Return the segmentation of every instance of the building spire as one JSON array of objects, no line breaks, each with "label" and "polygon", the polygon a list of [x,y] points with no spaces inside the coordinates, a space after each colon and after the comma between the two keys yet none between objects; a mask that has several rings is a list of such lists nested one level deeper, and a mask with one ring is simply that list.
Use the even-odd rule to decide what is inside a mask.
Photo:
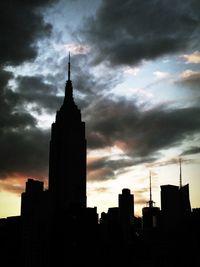
[{"label": "building spire", "polygon": [[181,162],[181,158],[179,158],[180,170],[179,184],[179,187],[182,188],[182,169]]},{"label": "building spire", "polygon": [[152,193],[151,179],[151,170],[149,173],[149,184],[150,190],[150,194],[149,207],[153,207]]},{"label": "building spire", "polygon": [[68,81],[70,81],[70,51],[69,53],[68,66]]},{"label": "building spire", "polygon": [[67,100],[67,102],[69,101],[74,102],[73,97],[73,89],[72,82],[70,78],[70,73],[71,75],[70,68],[70,53],[69,51],[68,62],[68,77],[66,83],[65,89],[65,93],[64,104]]}]

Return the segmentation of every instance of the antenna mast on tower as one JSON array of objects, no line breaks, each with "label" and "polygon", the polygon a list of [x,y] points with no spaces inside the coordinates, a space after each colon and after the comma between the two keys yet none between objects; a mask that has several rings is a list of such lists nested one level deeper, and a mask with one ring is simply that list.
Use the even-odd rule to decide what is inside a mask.
[{"label": "antenna mast on tower", "polygon": [[150,191],[150,195],[149,206],[150,208],[153,207],[152,193],[151,180],[151,170],[149,174],[149,179]]},{"label": "antenna mast on tower", "polygon": [[180,167],[180,176],[179,183],[179,187],[182,188],[182,169],[181,162],[181,158],[179,159]]},{"label": "antenna mast on tower", "polygon": [[70,51],[69,53],[68,66],[68,79],[70,82]]}]

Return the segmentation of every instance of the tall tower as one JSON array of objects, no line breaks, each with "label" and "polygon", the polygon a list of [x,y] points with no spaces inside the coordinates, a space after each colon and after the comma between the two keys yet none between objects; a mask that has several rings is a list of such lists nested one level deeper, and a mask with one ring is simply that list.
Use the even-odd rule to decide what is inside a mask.
[{"label": "tall tower", "polygon": [[143,229],[151,229],[156,228],[159,226],[160,214],[160,209],[159,207],[155,207],[154,204],[155,203],[152,199],[152,192],[151,175],[151,170],[149,173],[149,180],[150,198],[148,202],[147,201],[148,206],[147,207],[143,207],[142,212],[142,225]]},{"label": "tall tower", "polygon": [[148,203],[149,203],[149,206],[150,208],[153,207],[153,203],[154,203],[152,199],[152,193],[151,180],[151,171],[150,171],[149,175],[149,179],[150,193],[150,199]]},{"label": "tall tower", "polygon": [[81,117],[81,113],[74,101],[73,94],[73,87],[70,78],[70,55],[69,53],[68,72],[68,79],[65,88],[65,95],[63,103],[61,107],[57,112],[55,122],[52,124],[50,146],[49,163],[49,191],[55,208],[60,211],[65,211],[72,207],[86,207],[86,149],[85,126],[85,122],[82,121]]}]

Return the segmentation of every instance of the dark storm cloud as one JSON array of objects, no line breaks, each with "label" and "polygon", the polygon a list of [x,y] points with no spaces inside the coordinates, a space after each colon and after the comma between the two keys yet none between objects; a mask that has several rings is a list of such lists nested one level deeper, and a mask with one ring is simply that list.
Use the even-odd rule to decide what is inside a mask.
[{"label": "dark storm cloud", "polygon": [[196,146],[197,147],[194,146],[192,147],[191,147],[183,152],[182,155],[188,155],[199,154],[200,152],[200,147]]},{"label": "dark storm cloud", "polygon": [[166,54],[182,51],[190,47],[194,48],[198,46],[199,42],[200,16],[200,4],[199,0],[194,0],[190,1],[184,0],[167,0],[163,1],[153,0],[127,0],[123,1],[119,0],[103,0],[102,4],[97,12],[95,17],[89,18],[86,22],[83,32],[93,48],[97,51],[96,58],[96,63],[106,60],[114,65],[123,64],[131,65],[139,62],[144,59],[153,59]]},{"label": "dark storm cloud", "polygon": [[[199,132],[200,126],[200,108],[196,107],[177,109],[168,109],[161,107],[156,107],[149,110],[143,111],[136,106],[134,102],[126,101],[122,99],[117,101],[103,99],[96,102],[86,109],[86,113],[91,114],[88,118],[87,125],[87,137],[89,149],[98,149],[113,146],[119,147],[130,158],[113,160],[109,156],[105,157],[99,157],[88,162],[88,180],[93,181],[101,181],[115,178],[117,174],[126,172],[127,168],[136,165],[143,163],[154,164],[153,162],[159,159],[161,155],[161,150],[170,148],[174,146],[179,145],[186,139],[194,134]],[[156,163],[159,166],[177,164],[179,158],[175,158],[167,162]]]},{"label": "dark storm cloud", "polygon": [[54,86],[48,83],[43,76],[29,77],[18,76],[15,82],[17,82],[15,90],[9,85],[9,81],[15,77],[11,72],[5,71],[5,67],[9,65],[18,65],[30,60],[36,59],[37,53],[37,42],[43,38],[50,36],[51,30],[51,25],[45,22],[43,15],[44,8],[48,7],[57,1],[45,0],[38,1],[36,0],[25,1],[21,0],[6,0],[0,1],[0,28],[1,32],[0,43],[0,62],[1,66],[0,75],[0,170],[0,178],[7,178],[20,175],[31,176],[36,176],[36,178],[42,178],[47,175],[48,157],[48,151],[49,131],[43,131],[37,128],[37,121],[27,109],[27,104],[35,104],[39,115],[42,108],[48,110],[48,112],[54,112],[60,105],[60,98],[56,96],[56,91]]},{"label": "dark storm cloud", "polygon": [[49,112],[54,113],[58,108],[62,102],[63,98],[61,97],[57,97],[55,93],[56,90],[53,85],[45,83],[43,76],[27,77],[19,76],[16,80],[17,86],[14,92],[8,85],[9,79],[12,78],[12,74],[9,72],[1,70],[0,73],[0,122],[1,120],[0,129],[1,129],[7,132],[10,130],[17,129],[35,127],[37,122],[36,120],[27,109],[27,104],[35,104],[34,109],[40,114],[42,109],[45,109]]},{"label": "dark storm cloud", "polygon": [[90,149],[103,148],[115,145],[122,149],[126,154],[132,157],[137,161],[143,160],[154,159],[154,160],[160,156],[159,151],[179,144],[193,134],[198,133],[200,128],[200,108],[196,107],[177,109],[168,109],[161,107],[156,107],[146,111],[141,111],[135,106],[133,102],[121,100],[116,102],[106,99],[99,101],[92,109],[88,108],[87,112],[92,114],[87,123],[88,133],[88,145]]},{"label": "dark storm cloud", "polygon": [[18,131],[18,130],[0,131],[1,136],[0,141],[1,152],[0,155],[0,178],[8,178],[16,175],[29,176],[35,176],[39,178],[43,177],[47,175],[48,157],[48,148],[49,132],[41,131],[35,128],[35,129],[25,129]]},{"label": "dark storm cloud", "polygon": [[35,119],[22,108],[18,108],[18,104],[20,97],[20,96],[12,91],[8,86],[8,82],[12,75],[11,73],[4,71],[1,70],[0,73],[0,126],[0,130],[6,131],[6,133],[9,129],[13,129],[30,126],[34,126],[36,122]]},{"label": "dark storm cloud", "polygon": [[38,75],[34,76],[18,76],[17,79],[16,79],[19,84],[18,87],[21,93],[30,94],[33,92],[37,94],[43,95],[52,94],[56,94],[57,88],[52,85],[53,84],[44,83],[43,81],[45,77],[41,75]]},{"label": "dark storm cloud", "polygon": [[39,114],[41,109],[45,109],[48,113],[53,113],[53,115],[60,106],[64,98],[56,95],[57,91],[57,87],[53,84],[48,82],[45,82],[45,76],[39,75],[35,75],[37,76],[18,76],[16,80],[17,84],[17,92],[20,97],[21,101],[21,104],[25,105],[27,103],[36,105],[36,110]]},{"label": "dark storm cloud", "polygon": [[37,54],[37,50],[36,41],[41,38],[49,35],[51,31],[51,25],[44,22],[43,16],[38,9],[57,1],[44,0],[40,1],[34,0],[30,1],[12,0],[2,0],[0,3],[0,29],[1,33],[0,40],[0,64],[19,64],[27,60],[34,59]]},{"label": "dark storm cloud", "polygon": [[121,172],[125,171],[125,168],[133,165],[133,163],[131,159],[121,159],[113,160],[108,157],[100,157],[91,160],[90,159],[87,165],[88,175],[88,180],[91,181],[98,181],[107,180],[115,178],[115,171],[119,172],[120,170]]},{"label": "dark storm cloud", "polygon": [[0,142],[1,153],[0,154],[0,178],[10,177],[17,174],[22,175],[36,175],[40,177],[47,174],[48,144],[49,136],[49,132],[42,131],[36,127],[36,119],[24,109],[22,95],[17,92],[13,92],[8,86],[8,82],[12,75],[11,73],[1,70],[0,74]]}]

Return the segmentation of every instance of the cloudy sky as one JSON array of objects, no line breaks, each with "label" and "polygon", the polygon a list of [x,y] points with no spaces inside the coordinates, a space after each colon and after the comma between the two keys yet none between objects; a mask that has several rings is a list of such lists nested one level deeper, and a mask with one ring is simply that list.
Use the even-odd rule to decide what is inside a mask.
[{"label": "cloudy sky", "polygon": [[182,157],[182,170],[183,184],[189,183],[191,204],[193,208],[200,207],[200,176],[200,44],[200,0],[194,0],[61,0],[29,0],[1,0],[0,5],[0,26],[1,30],[0,43],[0,172],[0,217],[16,215],[20,213],[20,194],[24,189],[26,178],[42,179],[48,188],[48,154],[51,124],[55,119],[55,113],[62,103],[67,72],[68,52],[71,52],[71,78],[73,82],[75,100],[82,112],[82,116],[86,124],[88,147],[87,190],[88,206],[98,206],[98,213],[118,205],[118,195],[123,188],[129,188],[135,196],[135,210],[137,215],[141,215],[141,209],[148,200],[149,171],[152,171],[153,198],[157,206],[160,206],[160,185],[167,184],[179,185],[179,158]]}]

